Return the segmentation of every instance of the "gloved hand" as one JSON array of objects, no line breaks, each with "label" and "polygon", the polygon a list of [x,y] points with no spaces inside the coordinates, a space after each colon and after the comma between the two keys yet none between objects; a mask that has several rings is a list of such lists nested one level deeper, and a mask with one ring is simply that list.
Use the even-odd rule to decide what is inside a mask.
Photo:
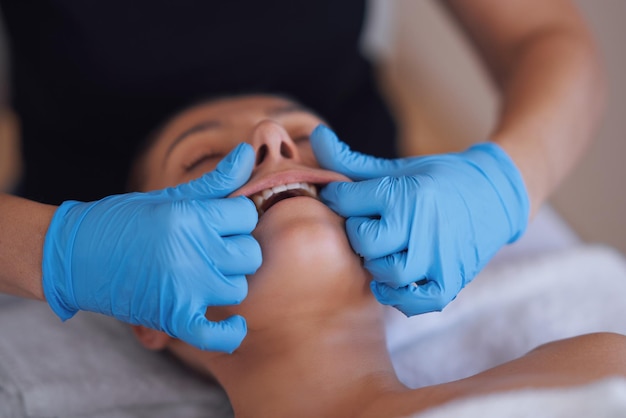
[{"label": "gloved hand", "polygon": [[356,182],[352,183],[335,182],[326,186],[319,195],[328,206],[346,219],[347,234],[353,249],[364,258],[364,266],[372,273],[371,289],[380,303],[394,306],[408,316],[442,310],[466,286],[501,247],[516,240],[525,230],[529,214],[528,196],[520,173],[506,153],[495,143],[483,143],[470,147],[466,152],[389,160],[373,157],[351,151],[327,126],[319,125],[310,136],[313,151],[322,167],[344,174]]},{"label": "gloved hand", "polygon": [[202,349],[231,352],[239,346],[247,332],[246,321],[240,316],[233,316],[217,323],[208,321],[205,317],[207,306],[239,304],[246,296],[248,287],[245,275],[254,273],[261,264],[261,248],[250,234],[259,220],[254,204],[246,197],[224,198],[248,180],[254,164],[254,152],[249,144],[241,144],[221,161],[215,170],[194,181],[171,188],[147,193],[133,193],[110,196],[98,201],[84,203],[75,201],[64,202],[55,213],[45,238],[43,258],[43,287],[46,298],[53,311],[63,320],[67,320],[79,310],[91,311],[111,316],[128,323],[139,324],[162,331]]}]

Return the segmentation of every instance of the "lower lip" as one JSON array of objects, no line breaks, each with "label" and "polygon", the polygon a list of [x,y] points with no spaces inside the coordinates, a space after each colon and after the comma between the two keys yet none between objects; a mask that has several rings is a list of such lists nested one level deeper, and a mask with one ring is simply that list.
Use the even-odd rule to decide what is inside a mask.
[{"label": "lower lip", "polygon": [[313,199],[319,201],[318,199],[310,196],[302,195],[297,195],[299,196],[295,196],[287,198],[282,199],[273,204],[266,209],[261,213],[260,212],[259,217],[263,216],[266,213],[271,209],[280,204],[286,201],[288,201],[299,198],[306,198]]}]

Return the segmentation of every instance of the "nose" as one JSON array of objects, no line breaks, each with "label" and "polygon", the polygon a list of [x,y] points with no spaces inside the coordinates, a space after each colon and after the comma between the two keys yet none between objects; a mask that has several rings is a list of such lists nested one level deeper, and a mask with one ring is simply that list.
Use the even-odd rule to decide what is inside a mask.
[{"label": "nose", "polygon": [[299,161],[300,158],[296,144],[282,125],[272,120],[265,120],[258,123],[254,128],[252,135],[251,144],[254,148],[256,153],[256,166],[272,161],[276,162],[285,159],[294,160]]}]

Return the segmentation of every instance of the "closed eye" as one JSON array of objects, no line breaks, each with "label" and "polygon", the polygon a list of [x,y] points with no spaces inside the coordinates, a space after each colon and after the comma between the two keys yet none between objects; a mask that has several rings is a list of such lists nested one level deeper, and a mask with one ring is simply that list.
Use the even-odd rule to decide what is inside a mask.
[{"label": "closed eye", "polygon": [[194,170],[204,163],[215,160],[215,159],[219,158],[219,155],[215,154],[204,154],[199,158],[195,160],[191,163],[184,166],[185,171],[190,172]]}]

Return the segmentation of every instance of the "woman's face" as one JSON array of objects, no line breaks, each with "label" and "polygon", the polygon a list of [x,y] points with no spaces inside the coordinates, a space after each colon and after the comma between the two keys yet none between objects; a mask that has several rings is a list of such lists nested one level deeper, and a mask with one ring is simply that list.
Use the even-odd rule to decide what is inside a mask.
[{"label": "woman's face", "polygon": [[[244,316],[248,321],[249,335],[278,321],[291,321],[331,312],[353,303],[362,303],[364,299],[370,300],[369,275],[362,267],[360,259],[352,250],[345,234],[344,220],[315,198],[317,187],[332,181],[350,181],[340,174],[321,169],[317,163],[309,143],[309,135],[316,126],[323,122],[319,117],[297,104],[274,96],[251,95],[218,100],[192,108],[176,117],[165,127],[144,159],[144,190],[160,189],[192,180],[214,169],[219,161],[239,143],[246,142],[252,145],[256,153],[256,163],[249,182],[232,195],[245,195],[254,200],[260,215],[258,224],[253,234],[262,248],[263,264],[255,274],[248,277],[249,287],[248,297],[238,306],[208,308],[207,317],[212,320],[219,320],[236,313]],[[286,185],[293,189],[285,193],[280,190]]]},{"label": "woman's face", "polygon": [[[271,96],[251,95],[216,100],[192,108],[177,116],[165,126],[149,153],[148,166],[148,175],[142,187],[148,190],[157,189],[189,181],[215,168],[220,160],[237,145],[242,142],[250,143],[257,153],[257,163],[248,186],[272,172],[295,169],[318,174],[333,180],[348,180],[337,173],[320,170],[311,149],[308,138],[312,130],[323,121],[317,116],[302,106],[282,98]],[[250,187],[241,190],[247,195]]]}]

